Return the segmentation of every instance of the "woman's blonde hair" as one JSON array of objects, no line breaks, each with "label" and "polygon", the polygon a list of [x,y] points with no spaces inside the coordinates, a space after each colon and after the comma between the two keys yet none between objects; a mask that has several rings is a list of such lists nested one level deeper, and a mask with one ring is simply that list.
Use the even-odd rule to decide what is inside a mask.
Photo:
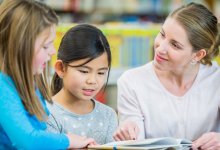
[{"label": "woman's blonde hair", "polygon": [[0,60],[1,72],[2,72],[10,76],[14,82],[23,104],[26,109],[31,115],[35,115],[40,120],[45,120],[45,112],[43,107],[41,103],[36,94],[36,88],[38,88],[42,94],[45,99],[51,102],[50,92],[45,72],[40,75],[33,75],[33,69],[34,47],[37,36],[44,30],[49,27],[53,25],[58,23],[58,19],[54,11],[46,5],[36,1],[32,0],[5,0],[0,6]]},{"label": "woman's blonde hair", "polygon": [[218,21],[211,11],[210,11],[204,6],[200,4],[194,3],[190,3],[187,5],[185,5],[179,8],[170,14],[169,17],[175,18],[183,27],[187,33],[189,41],[193,47],[194,52],[204,49],[206,50],[206,55],[200,62],[203,64],[207,65],[211,65],[212,64],[211,60],[219,54],[219,46],[220,42],[219,35],[219,31],[218,27],[219,27]]}]

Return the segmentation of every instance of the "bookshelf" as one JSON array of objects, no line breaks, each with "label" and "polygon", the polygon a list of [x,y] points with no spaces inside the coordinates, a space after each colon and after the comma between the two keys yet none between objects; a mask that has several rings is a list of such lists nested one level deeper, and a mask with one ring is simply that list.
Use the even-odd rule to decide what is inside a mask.
[{"label": "bookshelf", "polygon": [[218,9],[220,5],[220,1],[216,0],[119,0],[61,0],[37,0],[47,4],[53,8],[57,13],[60,17],[60,22],[64,23],[68,23],[72,22],[77,23],[81,22],[98,23],[100,24],[103,23],[115,21],[120,22],[138,22],[147,21],[160,23],[164,20],[168,13],[172,11],[183,4],[191,2],[195,2],[204,4],[214,12],[219,19],[220,17],[220,9]]}]

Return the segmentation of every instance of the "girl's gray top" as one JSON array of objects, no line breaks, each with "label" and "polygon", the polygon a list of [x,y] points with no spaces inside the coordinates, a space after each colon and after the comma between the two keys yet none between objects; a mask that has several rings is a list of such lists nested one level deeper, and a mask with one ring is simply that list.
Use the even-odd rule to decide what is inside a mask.
[{"label": "girl's gray top", "polygon": [[79,115],[81,114],[76,114],[68,110],[61,105],[55,102],[52,104],[47,103],[47,106],[50,112],[50,115],[48,119],[47,126],[47,130],[51,132],[60,133],[71,133],[83,136],[90,137],[95,139],[97,143],[102,144],[103,144],[114,141],[113,137],[113,133],[115,132],[118,125],[118,121],[116,113],[113,109],[95,100],[91,100],[94,102],[95,106],[92,112],[91,112],[87,114]]}]

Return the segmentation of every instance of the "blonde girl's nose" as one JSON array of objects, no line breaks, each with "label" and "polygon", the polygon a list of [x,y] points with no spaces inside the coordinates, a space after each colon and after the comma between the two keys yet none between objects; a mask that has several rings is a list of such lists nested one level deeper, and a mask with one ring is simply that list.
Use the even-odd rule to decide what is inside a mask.
[{"label": "blonde girl's nose", "polygon": [[54,46],[53,45],[49,52],[49,55],[54,55],[56,52],[56,50]]}]

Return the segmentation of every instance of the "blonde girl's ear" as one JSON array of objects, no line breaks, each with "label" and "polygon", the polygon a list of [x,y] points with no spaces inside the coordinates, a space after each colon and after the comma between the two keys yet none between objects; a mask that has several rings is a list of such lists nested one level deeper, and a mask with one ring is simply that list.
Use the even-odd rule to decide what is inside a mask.
[{"label": "blonde girl's ear", "polygon": [[63,60],[58,60],[55,62],[55,66],[53,67],[55,67],[55,71],[60,78],[63,78],[65,69],[64,66],[63,62],[61,61]]}]

